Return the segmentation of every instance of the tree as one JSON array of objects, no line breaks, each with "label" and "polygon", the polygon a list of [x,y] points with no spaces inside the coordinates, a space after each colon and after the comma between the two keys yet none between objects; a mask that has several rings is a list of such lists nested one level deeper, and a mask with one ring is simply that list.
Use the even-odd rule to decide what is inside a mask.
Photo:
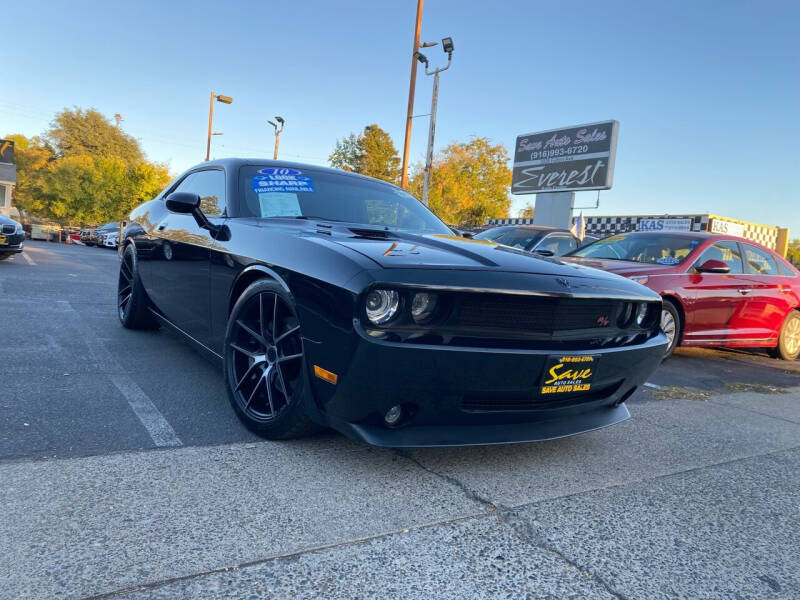
[{"label": "tree", "polygon": [[337,140],[335,148],[329,157],[329,161],[332,167],[358,173],[393,183],[397,183],[399,176],[400,159],[397,151],[389,134],[377,125],[373,124],[365,127],[363,132],[357,136],[353,133],[341,140]]},{"label": "tree", "polygon": [[94,224],[123,218],[136,205],[157,195],[170,180],[166,166],[147,162],[137,140],[111,124],[104,116],[92,109],[84,110],[77,108],[60,112],[43,136],[29,139],[20,135],[7,136],[15,141],[15,161],[17,165],[17,183],[13,204],[27,213],[51,219],[70,225]]},{"label": "tree", "polygon": [[[484,224],[488,218],[507,218],[511,202],[509,191],[512,170],[508,167],[509,153],[502,144],[492,145],[488,138],[477,137],[466,143],[455,142],[433,157],[429,194],[429,208],[448,224],[473,226]],[[410,186],[411,192],[421,198],[424,170],[421,165],[416,165]]]},{"label": "tree", "polygon": [[529,200],[524,207],[519,210],[519,218],[524,218],[531,219],[534,217],[535,211],[534,207]]},{"label": "tree", "polygon": [[788,246],[786,258],[794,265],[800,265],[800,239],[796,238],[788,242]]},{"label": "tree", "polygon": [[144,160],[144,155],[137,140],[112,124],[107,118],[94,109],[66,109],[56,115],[44,137],[59,157],[86,155],[105,157],[117,156],[127,162],[139,162]]},{"label": "tree", "polygon": [[34,208],[36,195],[36,191],[40,186],[40,176],[44,169],[54,158],[54,151],[46,142],[37,136],[29,139],[22,134],[13,134],[5,137],[15,142],[14,160],[17,168],[17,180],[14,192],[14,205],[24,213],[31,212]]}]

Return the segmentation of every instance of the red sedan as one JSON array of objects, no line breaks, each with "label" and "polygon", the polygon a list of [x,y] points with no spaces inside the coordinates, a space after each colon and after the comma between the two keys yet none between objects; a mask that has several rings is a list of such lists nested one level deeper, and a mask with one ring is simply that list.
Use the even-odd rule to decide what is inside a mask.
[{"label": "red sedan", "polygon": [[800,353],[800,272],[776,253],[753,242],[730,236],[696,232],[632,232],[603,239],[571,253],[564,260],[604,270],[628,277],[659,293],[663,297],[662,328],[669,339],[668,355],[678,346],[768,347],[772,356],[788,360],[795,360]]}]

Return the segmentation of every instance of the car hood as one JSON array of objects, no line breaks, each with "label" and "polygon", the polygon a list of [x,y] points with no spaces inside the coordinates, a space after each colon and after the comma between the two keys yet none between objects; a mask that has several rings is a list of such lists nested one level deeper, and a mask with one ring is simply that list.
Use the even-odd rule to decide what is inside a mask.
[{"label": "car hood", "polygon": [[673,271],[676,265],[664,265],[631,261],[613,260],[573,257],[564,257],[563,260],[572,264],[584,266],[602,270],[610,273],[614,273],[626,277],[659,274]]},{"label": "car hood", "polygon": [[16,221],[12,219],[1,214],[0,215],[0,225],[4,224],[8,224],[8,225],[12,224],[16,226],[20,224]]},{"label": "car hood", "polygon": [[362,254],[385,269],[430,269],[489,270],[570,277],[608,277],[607,274],[575,264],[567,264],[558,259],[546,258],[486,240],[477,240],[451,235],[437,234],[421,235],[398,232],[392,232],[384,238],[374,237],[371,231],[365,229],[365,235],[332,235],[333,241]]}]

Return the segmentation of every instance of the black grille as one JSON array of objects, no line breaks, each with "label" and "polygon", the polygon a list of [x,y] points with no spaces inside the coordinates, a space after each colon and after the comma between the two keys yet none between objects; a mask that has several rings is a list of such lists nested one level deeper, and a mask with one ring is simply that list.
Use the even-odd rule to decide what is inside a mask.
[{"label": "black grille", "polygon": [[481,328],[505,328],[529,332],[551,333],[557,331],[565,331],[608,327],[614,323],[619,309],[619,301],[601,299],[559,298],[530,296],[488,295],[465,296],[460,304],[457,320],[459,326]]},{"label": "black grille", "polygon": [[532,392],[529,396],[502,394],[477,396],[473,395],[463,396],[460,407],[466,412],[515,412],[541,409],[556,405],[562,406],[580,404],[611,397],[620,388],[622,381],[594,388],[589,393],[576,394],[554,398],[550,396],[539,396]]},{"label": "black grille", "polygon": [[16,231],[16,226],[12,224],[3,224],[2,227],[2,233],[5,234],[12,234]]}]

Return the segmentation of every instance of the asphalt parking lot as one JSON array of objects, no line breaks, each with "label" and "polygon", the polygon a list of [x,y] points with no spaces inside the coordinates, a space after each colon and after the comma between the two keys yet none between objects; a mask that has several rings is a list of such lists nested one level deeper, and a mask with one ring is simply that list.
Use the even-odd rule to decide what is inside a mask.
[{"label": "asphalt parking lot", "polygon": [[245,431],[230,409],[218,369],[169,332],[133,332],[120,327],[115,312],[117,256],[112,250],[29,242],[23,255],[0,263],[0,507],[0,598],[643,598],[798,598],[800,583],[800,361],[784,363],[757,352],[680,349],[628,403],[633,418],[612,428],[550,442],[504,446],[397,451],[362,446],[331,432],[298,441],[267,442]]}]

